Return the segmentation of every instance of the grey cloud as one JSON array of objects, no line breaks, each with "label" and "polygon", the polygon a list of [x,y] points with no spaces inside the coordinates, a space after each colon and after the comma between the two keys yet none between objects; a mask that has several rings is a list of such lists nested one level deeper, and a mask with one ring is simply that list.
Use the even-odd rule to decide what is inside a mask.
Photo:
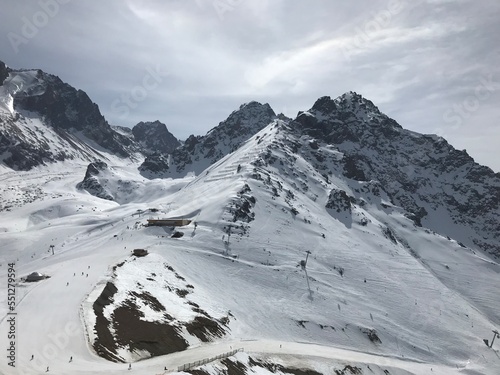
[{"label": "grey cloud", "polygon": [[[489,76],[496,82],[500,82],[500,50],[495,37],[500,34],[500,4],[494,0],[472,1],[415,0],[337,1],[252,0],[228,1],[199,0],[151,1],[145,2],[112,0],[103,2],[92,1],[60,3],[58,12],[15,52],[8,38],[9,31],[20,34],[24,16],[30,20],[41,8],[40,1],[4,2],[0,19],[0,58],[13,67],[39,68],[58,75],[71,84],[86,91],[112,124],[131,126],[142,120],[161,120],[179,137],[204,133],[217,124],[242,103],[252,100],[267,102],[278,112],[291,116],[310,107],[318,97],[325,95],[335,96],[350,90],[360,92],[406,128],[425,133],[440,132],[459,148],[466,148],[473,157],[496,170],[500,171],[500,153],[497,146],[500,136],[496,129],[499,113],[500,86],[495,86],[476,104],[473,99],[482,79]],[[127,114],[113,109],[113,103],[140,87],[148,71],[159,66],[164,75]],[[468,100],[469,110],[458,116],[453,110]],[[63,0],[40,0],[45,3]]]}]

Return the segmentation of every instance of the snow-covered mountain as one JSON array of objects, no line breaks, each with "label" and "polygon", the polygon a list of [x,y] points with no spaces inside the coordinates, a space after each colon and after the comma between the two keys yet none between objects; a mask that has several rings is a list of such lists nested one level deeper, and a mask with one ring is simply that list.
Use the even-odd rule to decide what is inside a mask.
[{"label": "snow-covered mountain", "polygon": [[263,104],[253,101],[241,105],[239,109],[231,113],[227,119],[211,130],[204,136],[190,135],[182,146],[176,149],[169,155],[154,155],[147,158],[140,168],[141,172],[146,176],[156,176],[175,177],[184,176],[189,173],[199,174],[209,166],[240,147],[242,143],[269,124],[277,116],[268,104]]},{"label": "snow-covered mountain", "polygon": [[[37,374],[47,369],[58,374],[123,373],[131,362],[133,373],[145,374],[181,371],[194,362],[193,374],[433,374],[500,374],[497,343],[490,349],[484,342],[500,324],[500,302],[497,291],[500,280],[498,217],[499,177],[438,137],[409,132],[378,110],[372,102],[351,91],[335,99],[324,97],[293,120],[275,115],[270,106],[252,102],[241,107],[204,137],[192,137],[169,154],[156,155],[163,160],[156,173],[147,167],[148,157],[144,164],[114,157],[91,163],[76,158],[23,171],[2,168],[0,235],[0,277],[6,277],[9,262],[15,262],[17,281],[18,350],[17,365],[25,374]],[[178,228],[146,226],[146,219],[168,218],[189,219],[190,223]],[[35,283],[20,279],[35,271],[51,277]],[[7,312],[7,294],[0,295],[0,314]],[[14,373],[7,363],[0,362],[0,373]],[[146,249],[149,254],[142,257],[131,254],[134,249]],[[113,128],[127,138],[133,131]],[[9,323],[5,317],[0,324],[5,332]]]},{"label": "snow-covered mountain", "polygon": [[83,91],[78,90],[63,82],[56,76],[37,70],[16,70],[8,69],[8,74],[0,88],[0,147],[3,163],[13,169],[26,170],[45,163],[73,159],[92,161],[105,157],[102,152],[109,153],[121,158],[130,157],[139,151],[128,139],[113,131],[100,113],[98,108]]},{"label": "snow-covered mountain", "polygon": [[0,162],[11,168],[19,170],[28,170],[36,166],[59,161],[76,159],[89,162],[104,160],[115,157],[129,159],[143,159],[143,155],[149,155],[155,153],[170,153],[181,144],[167,129],[160,121],[139,123],[132,130],[117,126],[110,126],[100,112],[98,106],[81,90],[76,89],[60,80],[57,76],[46,73],[40,70],[14,70],[7,67],[0,61],[0,128]]},{"label": "snow-covered mountain", "polygon": [[456,150],[442,138],[434,135],[423,135],[403,129],[397,122],[383,114],[368,100],[351,91],[334,100],[328,97],[320,98],[309,111],[303,112],[290,124],[296,133],[304,135],[310,145],[333,145],[342,155],[342,160],[336,171],[332,171],[327,160],[334,161],[334,157],[313,146],[306,148],[311,157],[316,159],[314,164],[317,172],[328,175],[342,173],[347,179],[368,183],[376,183],[379,189],[388,195],[391,203],[404,209],[405,215],[413,220],[416,225],[420,225],[455,239],[467,246],[476,246],[500,258],[500,173],[495,173],[489,168],[478,164],[464,151]]}]

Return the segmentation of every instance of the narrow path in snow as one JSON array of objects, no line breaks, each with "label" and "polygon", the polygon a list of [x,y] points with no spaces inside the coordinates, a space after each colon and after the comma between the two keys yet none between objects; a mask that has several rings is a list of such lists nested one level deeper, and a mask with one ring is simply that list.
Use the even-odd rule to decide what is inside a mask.
[{"label": "narrow path in snow", "polygon": [[[392,367],[405,370],[415,374],[459,374],[464,368],[450,367],[438,364],[423,363],[409,359],[389,357],[339,348],[325,346],[309,343],[286,342],[266,340],[235,340],[226,342],[205,345],[175,353],[142,361],[132,364],[132,371],[136,374],[159,374],[164,373],[164,367],[170,372],[176,372],[178,367],[185,364],[213,357],[229,351],[241,348],[250,355],[255,354],[270,354],[278,356],[283,355],[291,355],[297,357],[337,360],[343,363],[376,365],[383,369]],[[56,367],[51,368],[51,372],[78,374],[105,372],[109,374],[118,374],[128,369],[128,364],[100,363],[93,364],[88,362],[82,363],[76,357],[72,363],[60,364]]]}]

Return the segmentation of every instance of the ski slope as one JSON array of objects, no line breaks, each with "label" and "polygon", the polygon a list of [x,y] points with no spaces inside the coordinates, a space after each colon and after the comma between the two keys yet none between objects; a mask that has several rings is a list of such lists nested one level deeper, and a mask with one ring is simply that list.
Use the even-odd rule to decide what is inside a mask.
[{"label": "ski slope", "polygon": [[[68,162],[27,172],[2,172],[2,214],[0,218],[0,279],[6,280],[8,262],[16,262],[17,315],[16,369],[9,367],[6,360],[0,361],[1,374],[40,374],[48,368],[55,374],[123,373],[131,362],[134,374],[160,374],[165,366],[171,371],[185,363],[210,357],[241,347],[251,356],[273,358],[319,369],[327,363],[349,363],[371,365],[390,369],[390,374],[500,374],[500,361],[497,344],[490,350],[481,340],[492,338],[491,330],[500,325],[498,289],[500,282],[500,267],[494,260],[441,235],[413,225],[400,208],[390,205],[385,197],[366,194],[365,206],[353,205],[351,215],[324,208],[333,186],[355,194],[353,182],[333,178],[329,183],[312,170],[307,159],[297,154],[293,170],[278,162],[287,156],[271,146],[284,135],[277,121],[256,134],[240,148],[193,178],[145,180],[137,171],[137,165],[114,164],[104,179],[109,189],[116,190],[118,180],[133,182],[134,190],[121,195],[120,203],[98,199],[75,187],[84,177],[86,165]],[[227,334],[207,344],[184,332],[190,348],[185,351],[152,358],[145,353],[125,353],[125,363],[113,363],[97,356],[92,347],[94,318],[92,305],[107,283],[115,277],[122,289],[140,282],[145,291],[158,298],[173,316],[181,313],[159,283],[147,283],[140,275],[153,270],[161,281],[168,278],[157,265],[166,262],[195,289],[190,298],[211,315],[221,316],[230,312],[232,316]],[[150,217],[187,217],[197,222],[180,229],[185,236],[172,240],[168,229],[141,226]],[[251,222],[232,221],[236,206],[251,195],[254,199]],[[7,332],[7,294],[0,294],[0,332]],[[20,279],[37,270],[51,277],[33,284]],[[127,273],[112,268],[123,262],[133,265],[136,272]],[[149,256],[135,259],[130,252],[137,247],[149,250]],[[308,250],[312,251],[305,270],[298,266]],[[266,165],[262,157],[270,151],[277,161]],[[375,330],[380,342],[370,340],[366,333]],[[156,213],[140,213],[152,208],[158,209]],[[227,226],[233,225],[229,237]]]}]

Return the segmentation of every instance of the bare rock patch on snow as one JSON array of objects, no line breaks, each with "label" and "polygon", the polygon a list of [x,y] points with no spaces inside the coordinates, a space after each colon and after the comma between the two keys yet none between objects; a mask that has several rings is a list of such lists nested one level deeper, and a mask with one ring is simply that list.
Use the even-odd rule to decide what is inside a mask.
[{"label": "bare rock patch on snow", "polygon": [[194,343],[209,342],[224,336],[228,332],[231,314],[225,316],[210,311],[210,306],[203,310],[193,297],[196,288],[157,255],[152,253],[148,257],[140,258],[132,257],[114,266],[112,279],[108,281],[102,292],[93,304],[94,322],[91,344],[98,355],[111,361],[120,362],[128,362],[167,354],[184,350]]}]

